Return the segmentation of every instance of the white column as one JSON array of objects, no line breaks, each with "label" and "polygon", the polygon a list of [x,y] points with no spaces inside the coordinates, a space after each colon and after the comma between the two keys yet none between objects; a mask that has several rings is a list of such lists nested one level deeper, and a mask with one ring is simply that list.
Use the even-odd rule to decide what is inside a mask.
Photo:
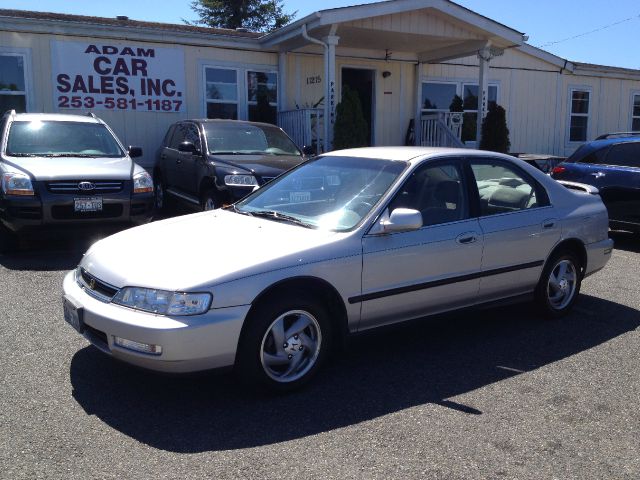
[{"label": "white column", "polygon": [[326,82],[325,105],[325,151],[331,151],[333,142],[333,128],[335,121],[335,110],[336,104],[340,101],[337,97],[336,72],[336,60],[335,62],[336,46],[339,41],[339,37],[335,35],[329,35],[323,39],[328,47],[325,51],[325,72]]},{"label": "white column", "polygon": [[277,92],[278,96],[278,112],[283,111],[287,109],[287,100],[286,96],[287,88],[287,77],[286,73],[287,69],[287,52],[280,52],[278,59],[278,77],[277,82],[278,88]]},{"label": "white column", "polygon": [[489,47],[478,51],[479,66],[478,99],[477,129],[476,140],[476,148],[479,148],[481,139],[482,123],[487,113],[488,93],[489,62],[491,58]]},{"label": "white column", "polygon": [[422,114],[422,74],[424,63],[420,62],[416,65],[415,76],[416,106],[415,114],[414,127],[414,143],[417,147],[421,145],[422,135],[422,122],[421,118]]}]

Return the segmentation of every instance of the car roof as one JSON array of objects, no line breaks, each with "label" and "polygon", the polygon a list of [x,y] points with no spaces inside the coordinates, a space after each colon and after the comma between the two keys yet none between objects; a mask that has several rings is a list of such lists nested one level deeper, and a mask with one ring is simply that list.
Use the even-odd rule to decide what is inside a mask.
[{"label": "car roof", "polygon": [[503,158],[514,160],[514,157],[494,152],[459,148],[435,147],[397,146],[395,147],[367,147],[333,151],[322,154],[329,156],[345,156],[378,159],[382,160],[419,161],[428,158],[447,156],[462,156],[466,157],[473,156],[487,156]]},{"label": "car roof", "polygon": [[84,123],[101,123],[99,119],[93,116],[87,115],[59,114],[41,113],[18,113],[11,116],[13,121],[60,121]]}]

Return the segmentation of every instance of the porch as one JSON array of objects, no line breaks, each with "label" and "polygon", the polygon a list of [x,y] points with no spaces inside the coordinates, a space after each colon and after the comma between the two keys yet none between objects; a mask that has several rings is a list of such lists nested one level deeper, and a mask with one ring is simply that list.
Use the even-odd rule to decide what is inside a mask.
[{"label": "porch", "polygon": [[[318,151],[331,151],[336,106],[341,97],[343,81],[339,67],[368,68],[375,72],[371,109],[371,121],[380,133],[380,126],[406,131],[410,119],[416,119],[413,144],[432,146],[464,146],[461,136],[464,115],[445,111],[432,112],[423,105],[422,82],[429,80],[423,76],[423,66],[468,57],[477,58],[477,112],[473,118],[477,139],[489,100],[488,84],[490,61],[506,49],[523,45],[525,38],[523,34],[475,13],[447,0],[397,0],[317,12],[262,38],[260,43],[279,52],[278,123],[301,145],[315,145]],[[298,61],[300,54],[306,59],[322,57],[323,69],[310,77],[323,91],[313,99],[303,98],[299,66],[290,64]],[[325,100],[321,112],[295,106],[312,103],[320,96]],[[392,143],[378,140],[373,134],[372,145],[401,144],[398,134]],[[395,88],[388,87],[398,79],[393,71],[401,72]],[[395,118],[389,119],[392,109]],[[474,127],[467,125],[466,130]]]}]

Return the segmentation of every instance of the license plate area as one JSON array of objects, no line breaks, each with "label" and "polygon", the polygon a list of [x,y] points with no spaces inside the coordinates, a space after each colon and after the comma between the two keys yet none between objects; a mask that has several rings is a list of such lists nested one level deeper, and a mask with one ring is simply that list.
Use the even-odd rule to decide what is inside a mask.
[{"label": "license plate area", "polygon": [[103,202],[102,197],[81,197],[77,198],[74,198],[74,212],[95,212],[102,211],[103,207]]},{"label": "license plate area", "polygon": [[83,309],[77,305],[70,299],[67,297],[63,297],[63,304],[64,320],[71,325],[74,329],[80,333],[84,333],[83,313]]}]

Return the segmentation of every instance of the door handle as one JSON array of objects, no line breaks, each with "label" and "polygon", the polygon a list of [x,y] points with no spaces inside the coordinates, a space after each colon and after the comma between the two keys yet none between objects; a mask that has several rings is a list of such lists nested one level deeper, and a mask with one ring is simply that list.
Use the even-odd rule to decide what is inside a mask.
[{"label": "door handle", "polygon": [[556,219],[547,219],[543,221],[542,226],[544,229],[548,229],[553,228],[556,224]]},{"label": "door handle", "polygon": [[166,154],[162,154],[160,158],[162,159],[166,159],[167,158]]},{"label": "door handle", "polygon": [[477,234],[473,232],[469,232],[461,234],[456,238],[456,242],[459,244],[465,245],[475,243],[478,239]]},{"label": "door handle", "polygon": [[176,160],[176,164],[180,164],[182,163],[182,159],[178,158]]}]

